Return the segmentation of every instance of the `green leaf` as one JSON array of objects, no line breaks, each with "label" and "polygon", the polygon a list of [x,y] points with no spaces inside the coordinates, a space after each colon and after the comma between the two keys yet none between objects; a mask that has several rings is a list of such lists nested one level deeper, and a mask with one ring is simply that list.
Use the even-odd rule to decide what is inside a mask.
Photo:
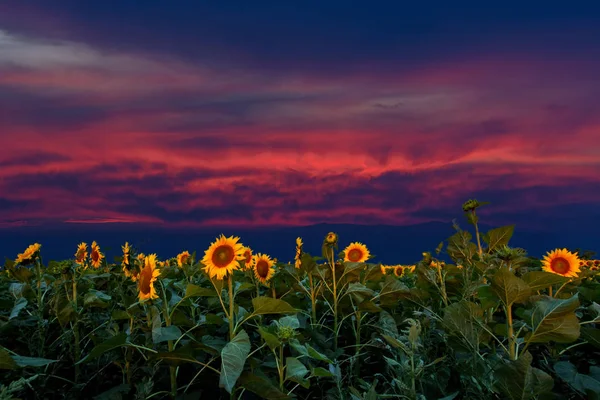
[{"label": "green leaf", "polygon": [[410,351],[406,345],[395,338],[391,336],[383,334],[382,336],[386,341],[389,344],[393,347],[399,349],[403,350],[404,352],[409,353]]},{"label": "green leaf", "polygon": [[574,389],[580,393],[587,396],[587,398],[592,398],[592,394],[596,399],[600,394],[600,381],[591,376],[579,373],[574,365],[569,362],[561,361],[554,364],[554,370],[559,377],[570,385]]},{"label": "green leaf", "polygon": [[22,356],[13,355],[12,357],[13,359],[19,367],[42,367],[58,361],[59,360],[53,360],[42,358],[38,358]]},{"label": "green leaf", "polygon": [[541,395],[547,394],[551,392],[554,384],[552,377],[541,370],[531,367],[532,355],[528,352],[519,356],[518,360],[508,362],[496,370],[495,377],[495,386],[511,400],[532,400],[537,398]]},{"label": "green leaf", "polygon": [[215,297],[218,295],[217,294],[214,289],[201,287],[193,284],[188,284],[186,287],[185,296],[183,297],[187,298],[196,297]]},{"label": "green leaf", "polygon": [[477,351],[479,343],[487,336],[477,321],[483,324],[483,311],[479,305],[464,300],[457,303],[454,303],[444,309],[443,324],[449,332],[453,334],[463,341],[471,350]]},{"label": "green leaf", "polygon": [[179,347],[175,350],[168,352],[160,352],[154,355],[153,358],[164,360],[171,365],[179,365],[183,363],[189,362],[194,363],[198,363],[198,360],[196,358],[196,351],[194,347],[190,344],[186,344],[186,345]]},{"label": "green leaf", "polygon": [[553,285],[562,284],[570,280],[569,279],[557,274],[550,273],[545,271],[530,271],[522,276],[522,278],[528,285],[532,291],[537,291],[541,289],[545,289]]},{"label": "green leaf", "polygon": [[177,326],[171,325],[172,326],[153,328],[152,332],[153,343],[159,343],[171,340],[178,340],[182,336],[182,332]]},{"label": "green leaf", "polygon": [[366,300],[372,299],[375,293],[373,290],[368,288],[360,283],[354,282],[349,284],[346,294],[350,294],[354,300],[360,303]]},{"label": "green leaf", "polygon": [[131,316],[124,310],[115,309],[111,314],[111,319],[116,320],[126,320],[131,318]]},{"label": "green leaf", "polygon": [[264,377],[248,372],[244,372],[239,379],[239,385],[266,400],[287,400],[292,398],[278,389],[271,381]]},{"label": "green leaf", "polygon": [[517,277],[510,271],[506,268],[502,268],[495,273],[492,279],[491,286],[494,292],[507,307],[512,305],[514,303],[523,303],[531,296],[531,290],[525,281]]},{"label": "green leaf", "polygon": [[316,367],[318,368],[312,368],[311,371],[311,375],[317,377],[334,377],[334,374],[327,370],[321,367]]},{"label": "green leaf", "polygon": [[361,302],[358,306],[358,310],[361,311],[376,313],[381,312],[383,309],[378,306],[370,300],[368,300]]},{"label": "green leaf", "polygon": [[16,300],[16,301],[13,308],[12,309],[9,317],[9,321],[17,317],[21,310],[27,306],[28,302],[26,298],[22,297],[21,297]]},{"label": "green leaf", "polygon": [[580,327],[581,333],[581,337],[584,339],[593,346],[599,349],[600,349],[600,329],[596,328],[584,327]]},{"label": "green leaf", "polygon": [[286,375],[285,379],[298,383],[307,389],[309,386],[309,381],[304,379],[304,378],[309,372],[302,362],[300,362],[297,358],[293,357],[286,357]]},{"label": "green leaf", "polygon": [[262,296],[260,297],[256,297],[252,299],[253,308],[254,308],[252,315],[279,314],[293,314],[298,311],[288,303],[282,300],[269,297]]},{"label": "green leaf", "polygon": [[301,355],[312,358],[316,360],[323,361],[333,365],[333,361],[323,354],[319,352],[312,347],[308,344],[303,345],[296,339],[294,339],[289,342],[290,346],[300,353]]},{"label": "green leaf", "polygon": [[579,321],[574,312],[580,304],[577,295],[567,299],[557,299],[546,296],[536,296],[533,310],[529,310],[525,314],[532,329],[525,337],[525,342],[539,343],[553,341],[560,343],[569,343],[578,339],[580,334],[580,328]]},{"label": "green leaf", "polygon": [[266,328],[262,326],[258,326],[258,331],[261,336],[271,350],[278,348],[281,343],[276,335],[268,331],[267,328]]},{"label": "green leaf", "polygon": [[491,252],[498,247],[508,245],[509,242],[514,233],[515,225],[506,226],[492,229],[482,236],[483,240],[488,244],[488,252]]},{"label": "green leaf", "polygon": [[490,285],[482,285],[477,288],[477,296],[481,303],[481,307],[486,310],[492,308],[496,308],[499,304],[500,299],[499,298]]},{"label": "green leaf", "polygon": [[233,388],[235,385],[243,370],[246,359],[250,352],[251,346],[249,338],[245,330],[241,330],[221,351],[222,364],[219,385],[219,387],[226,389],[228,393],[232,393]]},{"label": "green leaf", "polygon": [[127,395],[130,391],[132,387],[128,384],[121,384],[110,389],[98,395],[93,398],[95,400],[121,400],[125,397],[129,397]]},{"label": "green leaf", "polygon": [[280,318],[277,322],[278,325],[281,326],[289,327],[293,329],[299,329],[300,327],[300,323],[296,315],[293,315],[289,316],[285,316]]},{"label": "green leaf", "polygon": [[84,295],[84,306],[89,307],[97,307],[104,308],[108,307],[107,301],[111,300],[111,296],[108,295],[100,291],[91,289]]},{"label": "green leaf", "polygon": [[94,347],[87,356],[86,356],[77,363],[75,364],[80,364],[89,361],[98,357],[107,352],[120,347],[127,345],[127,335],[124,331],[114,336],[102,343]]},{"label": "green leaf", "polygon": [[11,356],[4,348],[0,347],[0,369],[12,370],[17,369],[18,366]]},{"label": "green leaf", "polygon": [[255,285],[249,282],[244,282],[240,284],[241,283],[236,282],[236,286],[234,292],[236,296],[240,293],[255,288]]}]

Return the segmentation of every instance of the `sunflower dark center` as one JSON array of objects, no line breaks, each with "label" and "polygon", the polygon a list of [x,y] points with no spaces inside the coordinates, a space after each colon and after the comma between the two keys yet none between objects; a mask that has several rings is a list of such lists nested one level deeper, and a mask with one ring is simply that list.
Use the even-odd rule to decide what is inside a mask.
[{"label": "sunflower dark center", "polygon": [[150,293],[150,285],[152,276],[152,272],[151,267],[148,265],[144,267],[144,268],[140,273],[139,280],[139,284],[140,290],[143,294],[147,294],[146,295]]},{"label": "sunflower dark center", "polygon": [[218,247],[217,247],[213,253],[212,258],[212,263],[218,268],[223,268],[228,266],[234,259],[235,255],[233,250],[231,246],[227,245],[223,245]]},{"label": "sunflower dark center", "polygon": [[91,256],[92,260],[95,262],[99,261],[100,255],[98,251],[99,250],[93,250]]},{"label": "sunflower dark center", "polygon": [[396,267],[394,270],[394,274],[397,276],[401,276],[403,271],[402,267]]},{"label": "sunflower dark center", "polygon": [[244,254],[245,259],[245,263],[248,264],[251,262],[252,256],[251,252],[250,251],[246,251]]},{"label": "sunflower dark center", "polygon": [[569,261],[564,258],[560,257],[556,257],[558,258],[553,259],[550,266],[552,270],[560,274],[565,274],[570,271],[570,266]]},{"label": "sunflower dark center", "polygon": [[261,278],[265,278],[268,276],[269,270],[269,265],[266,261],[262,260],[259,260],[256,265],[256,269],[257,273]]},{"label": "sunflower dark center", "polygon": [[361,259],[363,254],[361,250],[359,249],[353,249],[349,251],[348,255],[348,259],[353,262],[357,262]]}]

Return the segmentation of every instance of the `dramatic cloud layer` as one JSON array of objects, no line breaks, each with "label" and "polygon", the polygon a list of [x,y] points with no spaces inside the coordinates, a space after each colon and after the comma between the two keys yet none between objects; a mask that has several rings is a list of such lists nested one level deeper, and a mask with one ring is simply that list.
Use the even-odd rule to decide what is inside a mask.
[{"label": "dramatic cloud layer", "polygon": [[176,226],[306,225],[315,223],[408,224],[456,217],[465,198],[491,199],[496,220],[521,219],[542,226],[558,209],[584,220],[576,211],[600,206],[600,50],[591,38],[600,34],[589,13],[540,10],[532,17],[518,17],[500,9],[486,20],[482,9],[458,16],[450,9],[411,19],[400,10],[366,10],[334,9],[296,10],[279,5],[269,9],[139,9],[126,0],[117,8],[66,1],[61,6],[0,4],[0,226],[54,223],[143,222]]}]

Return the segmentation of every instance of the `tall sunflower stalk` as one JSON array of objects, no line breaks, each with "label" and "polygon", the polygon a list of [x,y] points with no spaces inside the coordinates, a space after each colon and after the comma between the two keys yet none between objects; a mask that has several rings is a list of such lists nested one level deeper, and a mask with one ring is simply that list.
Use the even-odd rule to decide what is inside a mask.
[{"label": "tall sunflower stalk", "polygon": [[[237,269],[241,269],[240,261],[244,260],[244,246],[238,242],[240,238],[232,236],[227,238],[222,234],[209,247],[205,252],[202,263],[216,291],[224,312],[229,322],[230,341],[235,338],[235,322],[234,307],[233,272]],[[215,281],[222,281],[227,276],[229,303],[229,308],[226,307],[222,297],[221,289],[217,287]]]},{"label": "tall sunflower stalk", "polygon": [[72,304],[75,316],[72,325],[72,329],[74,337],[75,382],[78,383],[80,372],[80,367],[79,363],[81,351],[80,346],[79,318],[78,299],[78,293],[77,289],[79,278],[88,265],[88,250],[86,242],[83,242],[78,245],[77,251],[75,254],[75,261],[72,276]]},{"label": "tall sunflower stalk", "polygon": [[28,265],[35,264],[36,282],[37,312],[38,314],[38,333],[40,342],[38,352],[39,356],[43,358],[45,340],[43,319],[44,315],[44,311],[42,289],[43,272],[42,269],[42,262],[40,253],[41,245],[37,243],[27,246],[27,249],[22,253],[18,254],[15,264]]},{"label": "tall sunflower stalk", "polygon": [[334,323],[333,329],[334,337],[334,351],[337,351],[338,343],[338,337],[337,333],[338,329],[338,298],[337,283],[335,267],[334,249],[337,249],[338,241],[338,235],[331,231],[326,237],[323,243],[322,252],[324,257],[331,266],[332,276],[332,284],[331,286],[324,282],[326,286],[332,294]]}]

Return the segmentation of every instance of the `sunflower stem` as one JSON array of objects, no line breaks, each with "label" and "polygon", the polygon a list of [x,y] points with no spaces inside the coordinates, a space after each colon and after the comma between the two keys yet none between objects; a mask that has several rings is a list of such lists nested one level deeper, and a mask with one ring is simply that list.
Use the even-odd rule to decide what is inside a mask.
[{"label": "sunflower stem", "polygon": [[309,272],[308,274],[309,278],[310,291],[311,301],[311,322],[313,325],[317,323],[316,312],[316,298],[314,284],[312,273],[313,272]]},{"label": "sunflower stem", "polygon": [[[171,320],[169,312],[166,291],[162,282],[160,280],[163,297],[163,311],[165,320],[165,324],[167,327],[171,326]],[[176,370],[175,366],[169,366],[170,372],[171,394],[172,398],[175,398],[177,394],[177,385]],[[168,343],[168,348],[169,352],[173,352],[174,348],[173,340],[168,340],[167,345]]]},{"label": "sunflower stem", "polygon": [[271,286],[272,298],[276,299],[277,297],[276,293],[276,289],[273,283],[271,281]]},{"label": "sunflower stem", "polygon": [[509,349],[509,356],[510,360],[516,360],[516,350],[515,346],[516,344],[514,335],[514,331],[512,315],[512,305],[507,305],[505,309],[507,324],[508,343]]},{"label": "sunflower stem", "polygon": [[44,314],[42,298],[41,285],[43,276],[40,257],[39,253],[35,259],[37,282],[37,294],[38,318],[38,333],[40,341],[40,345],[38,351],[41,358],[44,354],[44,335],[43,331],[44,329],[43,318]]},{"label": "sunflower stem", "polygon": [[474,225],[476,233],[477,242],[478,246],[478,253],[481,259],[482,253],[482,248],[481,244],[480,235],[478,227],[477,220],[475,215],[475,211],[474,209],[471,211],[474,218]]},{"label": "sunflower stem", "polygon": [[551,286],[548,287],[548,292],[550,297],[554,297],[553,294],[553,287]]},{"label": "sunflower stem", "polygon": [[556,297],[561,290],[569,283],[571,282],[569,281],[566,282],[562,284],[564,285],[561,285],[559,289],[554,293],[554,297],[556,298]]},{"label": "sunflower stem", "polygon": [[229,314],[228,318],[229,320],[230,340],[233,340],[235,336],[234,322],[234,307],[233,284],[233,274],[229,272],[228,281],[229,304]]},{"label": "sunflower stem", "polygon": [[333,248],[331,248],[331,263],[332,269],[333,285],[333,289],[332,293],[333,295],[334,317],[334,351],[337,351],[338,345],[338,305],[337,286],[335,270],[335,261],[334,257]]},{"label": "sunflower stem", "polygon": [[77,288],[77,273],[76,268],[73,273],[72,282],[72,296],[73,306],[75,314],[73,326],[74,342],[74,350],[75,372],[75,378],[74,380],[76,384],[79,379],[80,370],[80,366],[78,363],[80,359],[80,338],[78,320],[78,306],[77,295],[78,297]]}]

